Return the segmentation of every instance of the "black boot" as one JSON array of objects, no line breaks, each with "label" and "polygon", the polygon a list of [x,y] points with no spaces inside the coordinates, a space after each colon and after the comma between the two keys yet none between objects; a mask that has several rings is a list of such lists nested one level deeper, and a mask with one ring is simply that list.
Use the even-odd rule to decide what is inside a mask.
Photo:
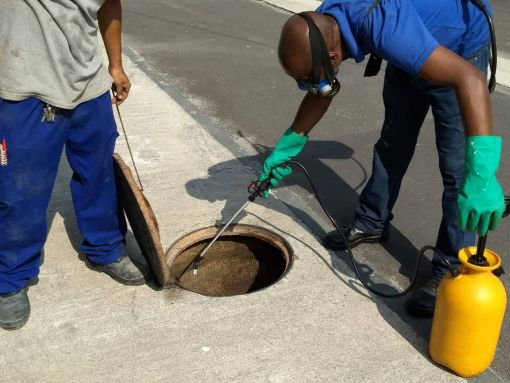
[{"label": "black boot", "polygon": [[443,276],[435,276],[418,288],[413,291],[406,303],[406,310],[412,315],[416,317],[427,318],[433,317],[434,310],[437,292],[439,284]]},{"label": "black boot", "polygon": [[25,325],[29,318],[30,314],[30,305],[26,290],[26,288],[24,288],[17,292],[13,292],[4,294],[0,294],[0,327],[10,330],[18,329]]},{"label": "black boot", "polygon": [[104,272],[109,275],[115,280],[126,285],[141,285],[145,283],[149,275],[149,268],[143,256],[139,261],[138,259],[139,265],[135,265],[125,252],[118,260],[107,265],[101,265],[95,264],[89,261],[88,264],[93,270]]},{"label": "black boot", "polygon": [[[363,243],[373,243],[384,242],[389,238],[389,234],[387,230],[377,234],[364,232],[353,225],[342,226],[342,232],[347,240],[351,249]],[[332,250],[346,250],[347,248],[343,236],[336,230],[329,233],[322,238],[322,243],[325,248]]]}]

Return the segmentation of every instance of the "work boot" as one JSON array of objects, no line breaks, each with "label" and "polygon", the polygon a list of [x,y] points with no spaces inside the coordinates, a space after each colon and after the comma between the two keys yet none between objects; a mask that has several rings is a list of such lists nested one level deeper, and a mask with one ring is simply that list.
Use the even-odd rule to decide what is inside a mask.
[{"label": "work boot", "polygon": [[[362,243],[377,243],[386,241],[389,237],[388,231],[386,230],[379,234],[369,233],[363,231],[353,225],[346,225],[341,228],[344,236],[347,239],[349,247],[352,249]],[[339,232],[336,230],[325,235],[322,239],[322,243],[325,248],[332,250],[346,250],[347,248],[345,241]]]},{"label": "work boot", "polygon": [[19,291],[10,293],[0,294],[0,327],[9,330],[13,330],[21,328],[28,321],[30,314],[30,304],[25,287]]},{"label": "work boot", "polygon": [[104,272],[120,283],[127,285],[141,285],[145,283],[149,274],[149,268],[143,256],[139,261],[141,265],[135,265],[125,252],[118,260],[107,265],[103,265],[95,264],[89,261],[88,262],[89,266],[94,270]]},{"label": "work boot", "polygon": [[406,309],[408,313],[416,317],[427,318],[433,317],[436,297],[439,284],[443,276],[434,276],[426,282],[421,287],[414,289],[406,303]]}]

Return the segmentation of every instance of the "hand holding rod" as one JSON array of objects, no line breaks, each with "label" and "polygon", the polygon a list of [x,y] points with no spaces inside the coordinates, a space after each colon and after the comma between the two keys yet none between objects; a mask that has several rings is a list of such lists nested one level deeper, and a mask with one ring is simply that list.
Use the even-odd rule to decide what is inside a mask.
[{"label": "hand holding rod", "polygon": [[[477,247],[476,255],[474,255],[469,258],[469,262],[476,265],[481,266],[490,266],[484,254],[486,245],[487,235],[483,235],[485,236],[480,236],[478,240]],[[503,214],[503,218],[504,217],[508,216],[510,212],[510,196],[504,196],[506,208]]]},{"label": "hand holding rod", "polygon": [[[469,263],[479,266],[489,266],[489,262],[487,260],[484,255],[485,251],[485,245],[487,242],[487,234],[478,237],[478,243],[476,247],[476,254],[469,257]],[[503,218],[507,216],[510,212],[510,196],[505,196],[505,202],[506,208],[503,214]]]}]

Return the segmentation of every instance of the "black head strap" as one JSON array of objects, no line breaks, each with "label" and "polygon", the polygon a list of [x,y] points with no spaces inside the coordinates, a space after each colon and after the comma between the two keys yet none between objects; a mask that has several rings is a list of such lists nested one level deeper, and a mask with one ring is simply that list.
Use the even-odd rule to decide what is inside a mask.
[{"label": "black head strap", "polygon": [[331,84],[334,82],[334,72],[329,55],[329,52],[327,48],[321,32],[309,14],[305,12],[297,14],[305,19],[309,27],[309,35],[312,57],[312,71],[313,77],[312,81],[314,85],[318,84],[320,82],[321,74],[321,70],[323,67],[326,77]]}]

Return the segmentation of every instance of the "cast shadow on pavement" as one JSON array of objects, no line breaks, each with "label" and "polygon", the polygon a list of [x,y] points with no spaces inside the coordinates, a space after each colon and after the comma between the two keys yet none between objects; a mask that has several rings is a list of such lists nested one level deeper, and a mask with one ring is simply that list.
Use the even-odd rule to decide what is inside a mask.
[{"label": "cast shadow on pavement", "polygon": [[[297,159],[308,169],[325,204],[339,223],[348,223],[352,218],[354,209],[357,205],[359,188],[366,179],[366,171],[362,168],[363,180],[353,187],[346,182],[327,165],[322,161],[327,160],[352,161],[354,153],[352,149],[338,142],[330,141],[310,141],[303,152]],[[345,252],[333,252],[325,250],[320,254],[300,239],[293,237],[309,248],[339,280],[360,294],[373,300],[377,305],[381,314],[389,324],[402,334],[420,353],[427,357],[427,352],[408,329],[403,329],[400,320],[405,321],[416,333],[428,339],[431,320],[418,320],[407,315],[403,307],[406,298],[392,299],[382,299],[367,291],[355,277],[350,260]],[[230,198],[233,193],[238,194],[239,190],[229,190],[229,172],[239,167],[239,161],[248,171],[246,177],[246,185],[255,177],[268,153],[268,148],[257,146],[258,154],[218,163],[208,169],[209,177],[187,181],[186,188],[188,194],[199,199],[211,201],[225,201],[219,221],[225,222],[240,208],[238,198]],[[72,174],[67,161],[61,160],[59,170],[48,211],[48,227],[50,228],[57,213],[63,218],[65,229],[76,255],[84,262],[84,258],[79,249],[82,237],[78,229],[68,184]],[[415,259],[408,256],[419,252],[407,238],[400,233],[396,227],[390,227],[391,238],[383,247],[400,264],[397,274],[407,277],[412,273]],[[295,215],[297,223],[320,239],[329,229],[325,230],[323,226],[308,209],[302,209],[280,197],[287,209],[279,209],[281,214],[288,214],[288,209]],[[396,289],[385,282],[386,276],[378,276],[374,271],[373,265],[362,261],[357,264],[372,288],[389,293],[396,293]],[[281,187],[304,189],[308,195],[312,192],[307,180],[296,168],[293,175],[286,178]],[[139,250],[132,233],[128,231],[126,238],[128,251],[136,254]],[[277,210],[280,204],[269,204],[262,200],[255,202]],[[148,286],[155,290],[162,289],[149,281]],[[329,254],[329,259],[323,257],[325,253]],[[256,217],[263,222],[265,217]],[[235,220],[240,220],[245,212]],[[274,224],[275,231],[280,231]],[[430,269],[430,264],[423,266]],[[292,237],[292,233],[284,234]],[[356,248],[353,253],[356,258]],[[328,219],[324,216],[324,223]]]},{"label": "cast shadow on pavement", "polygon": [[[77,256],[83,264],[82,266],[92,272],[97,273],[85,261],[85,255],[81,252],[80,248],[83,238],[79,230],[72,200],[69,184],[72,177],[72,171],[66,159],[63,153],[59,164],[59,168],[47,214],[48,231],[51,227],[56,214],[62,217],[64,226],[69,240],[75,253],[67,256]],[[126,234],[126,249],[130,258],[136,263],[140,263],[139,259],[143,256],[132,232],[129,228]],[[153,278],[150,278],[146,283],[152,290],[158,291],[162,289]],[[105,278],[111,278],[107,275],[103,273]],[[51,253],[47,255],[51,258]]]},{"label": "cast shadow on pavement", "polygon": [[[323,160],[353,161],[353,150],[337,141],[310,141],[296,160],[304,165],[311,174],[323,201],[339,224],[351,222],[358,200],[358,193],[362,184],[366,181],[366,177],[354,187],[350,185],[327,165]],[[335,252],[324,250],[323,254],[330,254],[327,259],[301,240],[290,233],[283,233],[306,245],[315,255],[321,259],[329,270],[337,276],[339,280],[360,294],[373,300],[377,305],[382,316],[423,355],[428,358],[428,352],[424,347],[424,342],[416,338],[416,333],[428,340],[431,319],[417,319],[410,316],[405,312],[404,305],[406,298],[389,299],[377,297],[364,288],[354,275],[351,262],[346,252]],[[229,170],[239,166],[237,160],[241,162],[247,171],[246,186],[255,178],[269,152],[268,148],[257,146],[258,155],[243,157],[219,163],[208,168],[208,177],[190,180],[185,184],[188,194],[195,198],[211,201],[225,201],[218,224],[227,222],[240,207],[239,198],[229,198],[234,192],[237,196],[240,192],[229,190]],[[404,286],[396,288],[386,281],[395,279],[393,275],[378,275],[373,262],[368,263],[358,260],[358,267],[371,287],[389,294],[400,292],[408,286],[408,281],[414,269],[418,249],[396,227],[390,227],[391,239],[382,246],[398,265],[398,270],[391,269],[390,273],[397,273]],[[295,215],[298,224],[304,227],[320,240],[333,227],[315,202],[309,204],[310,209],[303,209],[282,197],[278,199]],[[282,181],[281,188],[301,189],[300,195],[311,195],[312,191],[307,180],[299,170],[294,168],[293,174]],[[272,204],[258,198],[256,202],[284,214],[288,214],[288,210],[278,208],[282,204]],[[426,271],[431,269],[430,261],[426,257],[422,262],[422,270],[418,283],[427,279]],[[257,216],[257,218],[279,231],[276,226]],[[245,210],[233,222],[241,220],[247,214]],[[402,327],[402,320],[407,323],[413,331]],[[317,214],[323,215],[323,222],[316,221]],[[381,258],[375,265],[385,263]],[[330,229],[324,230],[324,221]],[[318,213],[310,214],[312,208]],[[352,252],[356,259],[356,249]],[[381,246],[379,245],[362,245],[366,246]],[[222,189],[216,186],[223,185]],[[366,171],[362,169],[364,176]]]}]

